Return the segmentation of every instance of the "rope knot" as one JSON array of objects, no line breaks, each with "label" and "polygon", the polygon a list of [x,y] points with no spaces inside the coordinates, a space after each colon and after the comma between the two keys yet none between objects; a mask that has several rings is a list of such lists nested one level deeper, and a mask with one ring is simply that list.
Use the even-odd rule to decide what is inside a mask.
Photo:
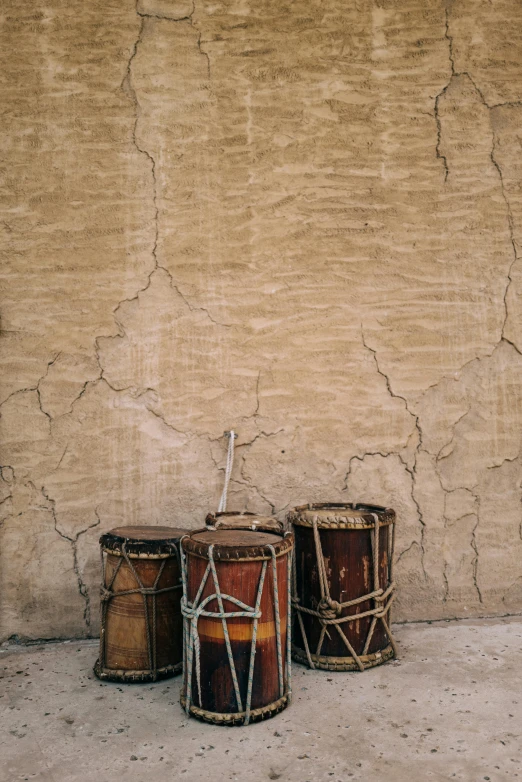
[{"label": "rope knot", "polygon": [[113,596],[114,593],[109,589],[108,589],[103,586],[100,589],[100,598],[102,602],[106,602],[110,600]]},{"label": "rope knot", "polygon": [[336,601],[326,597],[320,600],[318,604],[317,609],[323,619],[336,619],[341,615],[342,609],[341,605]]},{"label": "rope knot", "polygon": [[187,619],[193,619],[196,613],[191,603],[188,603],[183,596],[180,602],[180,607],[182,615]]}]

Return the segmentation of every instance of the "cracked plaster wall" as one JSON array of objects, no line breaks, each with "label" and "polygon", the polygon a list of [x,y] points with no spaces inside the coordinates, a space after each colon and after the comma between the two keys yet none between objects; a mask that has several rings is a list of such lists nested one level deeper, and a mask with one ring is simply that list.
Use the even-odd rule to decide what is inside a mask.
[{"label": "cracked plaster wall", "polygon": [[398,620],[515,613],[522,605],[521,430],[522,417],[522,262],[519,258],[522,224],[522,7],[514,0],[448,2],[341,0],[188,2],[181,0],[6,1],[1,15],[2,173],[2,343],[0,524],[0,635],[28,638],[97,634],[98,536],[120,523],[169,523],[196,528],[219,498],[224,466],[223,430],[233,427],[240,433],[228,506],[283,515],[289,506],[308,500],[366,500],[390,504],[398,510],[397,544]]}]

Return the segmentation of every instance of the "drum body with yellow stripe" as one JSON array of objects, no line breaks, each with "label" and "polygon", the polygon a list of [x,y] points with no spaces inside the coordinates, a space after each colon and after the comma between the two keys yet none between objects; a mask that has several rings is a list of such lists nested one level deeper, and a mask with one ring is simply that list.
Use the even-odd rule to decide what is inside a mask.
[{"label": "drum body with yellow stripe", "polygon": [[188,712],[206,721],[224,724],[242,724],[266,718],[282,710],[288,703],[290,686],[289,623],[290,597],[290,557],[293,546],[293,537],[238,529],[216,529],[196,532],[182,540],[185,574],[184,614],[185,618],[185,659],[184,680],[181,703]]}]

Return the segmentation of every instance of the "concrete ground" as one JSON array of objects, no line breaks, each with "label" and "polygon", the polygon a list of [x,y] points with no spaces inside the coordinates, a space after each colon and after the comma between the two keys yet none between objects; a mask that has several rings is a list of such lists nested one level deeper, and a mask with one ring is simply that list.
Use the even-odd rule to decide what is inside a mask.
[{"label": "concrete ground", "polygon": [[150,782],[175,780],[215,782],[277,780],[284,782],[347,782],[353,780],[397,782],[428,780],[468,780],[472,782],[522,779],[522,618],[395,626],[401,659],[362,673],[312,672],[297,664],[293,667],[293,705],[268,722],[237,728],[215,727],[187,718],[178,704],[180,677],[151,685],[102,684],[91,674],[97,651],[95,642],[69,642],[26,647],[3,645],[0,652],[0,779],[63,782]]}]

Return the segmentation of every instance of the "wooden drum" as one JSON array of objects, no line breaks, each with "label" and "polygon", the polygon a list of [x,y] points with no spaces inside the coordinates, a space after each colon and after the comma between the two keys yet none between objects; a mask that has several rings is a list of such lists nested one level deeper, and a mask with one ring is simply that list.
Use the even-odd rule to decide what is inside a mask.
[{"label": "wooden drum", "polygon": [[114,529],[100,537],[102,568],[100,654],[94,668],[95,675],[104,680],[130,682],[145,682],[170,677],[182,670],[182,621],[180,605],[182,590],[179,550],[179,540],[188,531],[169,527],[128,526]]},{"label": "wooden drum", "polygon": [[294,641],[292,652],[294,659],[311,667],[332,670],[361,670],[381,664],[396,655],[396,646],[390,630],[390,608],[394,597],[392,576],[395,518],[395,513],[391,508],[361,504],[316,504],[297,507],[288,513],[287,519],[293,526],[295,537],[295,565],[293,575],[292,600],[296,616]]},{"label": "wooden drum", "polygon": [[214,724],[241,725],[271,717],[288,706],[290,694],[290,583],[293,537],[246,530],[217,529],[199,531],[182,539],[182,560],[184,587],[182,610],[184,618],[184,679],[180,702],[187,713]]},{"label": "wooden drum", "polygon": [[284,524],[275,518],[256,514],[248,512],[225,512],[209,513],[205,520],[208,529],[236,529],[267,532],[280,535],[284,535]]}]

